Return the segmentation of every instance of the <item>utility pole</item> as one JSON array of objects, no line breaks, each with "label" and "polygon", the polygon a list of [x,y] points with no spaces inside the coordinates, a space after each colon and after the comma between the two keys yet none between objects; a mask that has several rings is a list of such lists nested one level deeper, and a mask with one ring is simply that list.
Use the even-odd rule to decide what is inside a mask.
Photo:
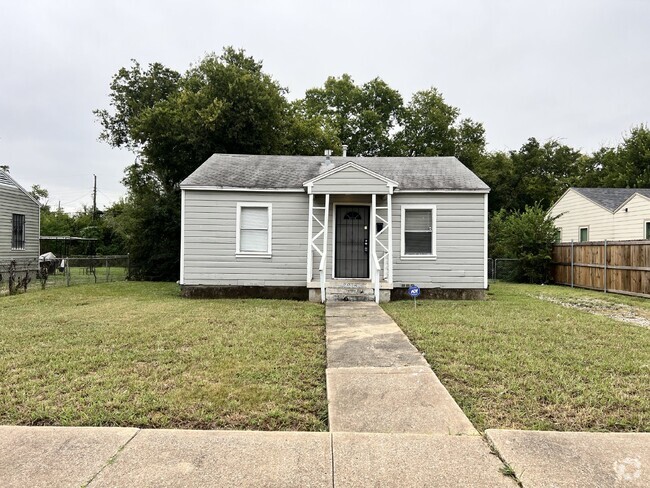
[{"label": "utility pole", "polygon": [[92,175],[94,176],[93,197],[93,209],[92,220],[94,221],[96,220],[97,210],[96,204],[97,188],[97,179],[96,175]]}]

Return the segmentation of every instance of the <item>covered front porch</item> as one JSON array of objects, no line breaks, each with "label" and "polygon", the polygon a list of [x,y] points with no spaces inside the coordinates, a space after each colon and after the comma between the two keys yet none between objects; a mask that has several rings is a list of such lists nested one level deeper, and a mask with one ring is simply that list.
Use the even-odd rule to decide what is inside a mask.
[{"label": "covered front porch", "polygon": [[310,291],[309,296],[311,301],[342,300],[359,300],[388,301],[393,284],[393,268],[392,195],[397,183],[353,163],[349,163],[324,173],[304,184],[309,195],[308,228],[307,284]]}]

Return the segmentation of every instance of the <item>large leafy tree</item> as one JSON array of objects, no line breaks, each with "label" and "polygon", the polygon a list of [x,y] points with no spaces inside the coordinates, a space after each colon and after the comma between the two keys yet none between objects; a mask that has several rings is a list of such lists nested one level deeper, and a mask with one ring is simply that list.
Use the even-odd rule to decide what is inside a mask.
[{"label": "large leafy tree", "polygon": [[317,125],[323,133],[335,135],[340,143],[347,144],[349,155],[376,156],[387,156],[394,155],[396,151],[393,135],[401,123],[403,101],[399,92],[388,86],[383,80],[376,78],[359,87],[347,73],[340,77],[329,77],[323,87],[308,89],[304,98],[295,102],[300,116],[303,120]]},{"label": "large leafy tree", "polygon": [[631,129],[630,133],[625,136],[622,143],[615,148],[603,148],[595,154],[596,166],[600,168],[601,172],[602,185],[613,187],[646,188],[650,187],[650,130],[647,125],[642,124]]},{"label": "large leafy tree", "polygon": [[221,55],[211,54],[182,74],[156,63],[144,69],[136,62],[129,68],[122,68],[111,82],[110,109],[98,110],[96,114],[103,128],[101,138],[112,146],[128,148],[136,154],[135,162],[128,167],[123,181],[129,192],[123,218],[133,263],[140,277],[150,279],[177,279],[180,248],[180,198],[179,183],[214,152],[274,154],[284,152],[287,141],[287,129],[291,124],[289,105],[285,97],[286,90],[262,70],[262,64],[240,50],[226,47]]},{"label": "large leafy tree", "polygon": [[404,154],[412,156],[456,156],[471,169],[485,156],[486,150],[485,131],[481,123],[476,122],[469,118],[459,119],[460,110],[446,103],[441,93],[435,88],[416,92],[403,112],[403,130],[396,136]]}]

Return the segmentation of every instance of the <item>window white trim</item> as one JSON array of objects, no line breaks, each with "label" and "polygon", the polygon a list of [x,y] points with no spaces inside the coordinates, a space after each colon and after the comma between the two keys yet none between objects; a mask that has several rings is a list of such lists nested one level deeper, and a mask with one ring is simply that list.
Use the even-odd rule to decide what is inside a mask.
[{"label": "window white trim", "polygon": [[[236,248],[235,253],[237,257],[271,257],[272,253],[272,203],[256,202],[237,202],[236,221]],[[267,240],[267,251],[256,252],[250,251],[240,251],[240,244],[241,222],[241,209],[247,207],[262,207],[267,208],[268,214],[268,226],[267,231],[268,235]]]},{"label": "window white trim", "polygon": [[[589,242],[589,226],[580,226],[578,229],[578,242]],[[587,233],[587,237],[586,241],[583,241],[581,238],[581,234],[583,229],[586,229]]]},{"label": "window white trim", "polygon": [[643,232],[643,239],[650,239],[650,238],[648,235],[648,225],[650,225],[650,220],[646,220],[644,221]]},{"label": "window white trim", "polygon": [[[400,239],[401,243],[400,250],[400,258],[403,260],[436,260],[437,258],[436,242],[437,234],[437,210],[436,205],[408,204],[403,204],[401,207],[401,222]],[[432,242],[432,253],[427,255],[425,254],[405,254],[405,218],[406,210],[430,210],[432,214],[432,230],[431,234]]]}]

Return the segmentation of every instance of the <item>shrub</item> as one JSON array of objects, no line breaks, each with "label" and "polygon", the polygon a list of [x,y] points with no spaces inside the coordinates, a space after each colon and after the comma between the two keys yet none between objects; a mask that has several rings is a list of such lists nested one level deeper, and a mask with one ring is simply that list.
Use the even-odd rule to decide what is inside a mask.
[{"label": "shrub", "polygon": [[514,258],[518,259],[507,279],[513,281],[535,283],[549,282],[552,258],[551,254],[557,230],[554,224],[555,217],[550,218],[538,202],[533,206],[526,206],[524,212],[516,211],[509,213],[503,209],[493,214],[490,224],[490,248],[493,257]]}]

